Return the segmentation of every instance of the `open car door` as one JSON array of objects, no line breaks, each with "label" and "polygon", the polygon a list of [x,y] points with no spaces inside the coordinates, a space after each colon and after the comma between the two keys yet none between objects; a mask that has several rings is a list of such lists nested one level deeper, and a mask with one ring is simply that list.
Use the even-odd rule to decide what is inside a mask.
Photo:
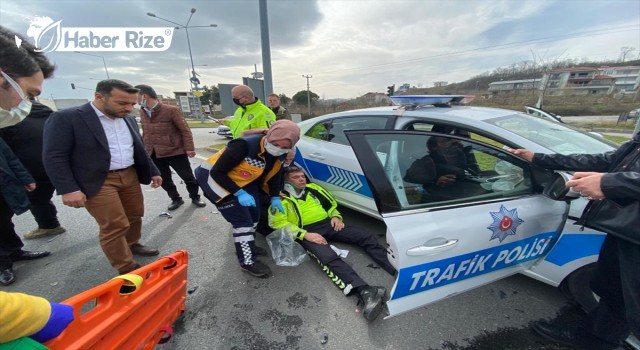
[{"label": "open car door", "polygon": [[568,211],[567,203],[542,196],[540,188],[534,184],[529,163],[503,150],[467,138],[433,133],[385,130],[353,130],[346,133],[371,188],[379,211],[387,227],[388,258],[398,271],[397,277],[387,304],[391,317],[399,314],[514,274],[530,268],[548,252],[558,238]]},{"label": "open car door", "polygon": [[527,114],[539,117],[543,119],[547,119],[547,120],[560,123],[564,123],[562,120],[561,116],[555,114],[544,110],[542,109],[530,106],[525,106],[525,110]]}]

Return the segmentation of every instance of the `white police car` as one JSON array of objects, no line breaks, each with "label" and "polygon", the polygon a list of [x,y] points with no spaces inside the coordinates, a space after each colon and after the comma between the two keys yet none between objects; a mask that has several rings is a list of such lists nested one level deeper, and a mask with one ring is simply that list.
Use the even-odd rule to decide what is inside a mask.
[{"label": "white police car", "polygon": [[[342,205],[381,219],[387,224],[388,258],[399,272],[387,305],[391,316],[396,315],[517,273],[522,273],[562,289],[588,309],[597,302],[587,285],[604,237],[603,233],[581,228],[575,224],[587,202],[583,197],[572,201],[550,199],[543,191],[555,191],[564,184],[552,181],[559,175],[536,167],[506,151],[505,148],[524,148],[543,153],[599,153],[614,150],[615,144],[568,126],[509,110],[455,105],[468,98],[464,96],[394,96],[395,106],[348,111],[313,118],[299,124],[303,135],[297,145],[295,163],[304,169],[310,180],[330,190]],[[462,155],[467,160],[455,167],[446,163]],[[453,171],[454,177],[442,182],[441,176]],[[452,150],[441,145],[455,146]]]},{"label": "white police car", "polygon": [[[226,138],[230,139],[234,138],[233,137],[231,130],[228,126],[224,125],[219,125],[217,129],[217,134]],[[229,123],[233,116],[229,116],[224,118],[225,123]],[[219,121],[212,118],[215,121]]]}]

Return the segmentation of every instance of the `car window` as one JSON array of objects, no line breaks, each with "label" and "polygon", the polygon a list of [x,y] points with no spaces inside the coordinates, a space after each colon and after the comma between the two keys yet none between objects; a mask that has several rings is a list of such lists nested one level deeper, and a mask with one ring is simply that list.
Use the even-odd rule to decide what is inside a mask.
[{"label": "car window", "polygon": [[573,154],[578,153],[599,154],[614,150],[614,147],[599,137],[585,133],[564,124],[556,123],[545,120],[535,118],[531,118],[526,115],[516,114],[487,120],[487,122],[509,131],[532,141],[556,153],[563,154]]},{"label": "car window", "polygon": [[345,130],[376,129],[383,129],[386,127],[389,118],[385,116],[363,116],[361,117],[346,117],[333,119],[328,129],[328,136],[327,141],[344,145],[350,145],[344,133]]},{"label": "car window", "polygon": [[377,150],[377,160],[380,162],[402,208],[407,209],[469,203],[534,193],[529,166],[525,161],[506,152],[475,142],[470,139],[447,135],[394,134],[396,135],[377,135],[367,139],[372,149]]},{"label": "car window", "polygon": [[305,136],[308,136],[317,139],[326,141],[328,138],[328,131],[330,127],[331,123],[331,121],[324,121],[317,124],[316,124],[308,130],[305,134]]},{"label": "car window", "polygon": [[500,148],[504,148],[505,146],[502,142],[486,137],[457,127],[440,124],[437,125],[432,123],[420,122],[415,122],[408,126],[407,130],[423,131],[430,132],[435,132],[455,135],[468,138]]}]

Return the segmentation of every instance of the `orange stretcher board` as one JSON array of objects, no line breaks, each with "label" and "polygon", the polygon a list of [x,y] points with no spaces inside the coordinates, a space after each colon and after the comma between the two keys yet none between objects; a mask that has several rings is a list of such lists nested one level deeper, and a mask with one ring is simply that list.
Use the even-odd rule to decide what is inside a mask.
[{"label": "orange stretcher board", "polygon": [[51,350],[62,350],[89,349],[93,350],[108,349],[153,349],[157,344],[166,342],[172,335],[171,324],[185,311],[188,258],[187,251],[181,250],[125,275],[119,276],[105,283],[67,299],[61,303],[73,306],[75,319],[59,336],[45,343]]}]

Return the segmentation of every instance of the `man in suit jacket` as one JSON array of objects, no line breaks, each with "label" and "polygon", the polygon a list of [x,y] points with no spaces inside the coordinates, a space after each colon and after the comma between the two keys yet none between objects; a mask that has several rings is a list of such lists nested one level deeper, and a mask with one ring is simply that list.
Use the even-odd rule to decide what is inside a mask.
[{"label": "man in suit jacket", "polygon": [[85,207],[98,223],[100,244],[111,265],[121,273],[127,273],[139,267],[133,258],[133,254],[151,256],[159,254],[158,250],[140,245],[142,217],[144,213],[143,195],[140,184],[151,184],[153,188],[161,186],[162,180],[160,173],[146,153],[135,122],[129,115],[137,101],[137,89],[123,81],[111,79],[102,81],[97,84],[94,101],[78,107],[69,108],[53,113],[45,124],[43,158],[45,169],[65,205],[76,208]]}]

